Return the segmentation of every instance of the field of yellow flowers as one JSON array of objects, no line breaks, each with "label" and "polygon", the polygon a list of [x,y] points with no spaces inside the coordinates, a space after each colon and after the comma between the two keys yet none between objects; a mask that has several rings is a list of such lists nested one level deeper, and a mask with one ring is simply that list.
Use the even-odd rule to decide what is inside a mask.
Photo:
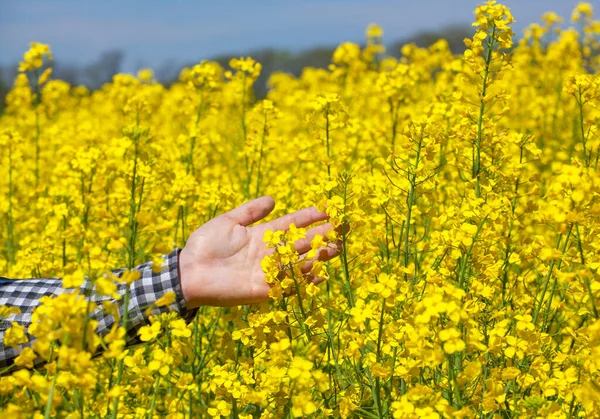
[{"label": "field of yellow flowers", "polygon": [[[273,74],[267,98],[256,101],[251,88],[262,67],[250,58],[232,59],[228,70],[208,61],[183,70],[177,83],[167,88],[155,82],[151,71],[115,76],[112,82],[93,92],[51,78],[49,46],[35,43],[25,55],[0,122],[0,275],[11,278],[62,276],[66,287],[81,283],[84,274],[97,282],[97,290],[110,295],[114,286],[103,273],[149,261],[161,264],[161,255],[183,246],[190,232],[209,219],[252,198],[268,194],[277,200],[273,217],[312,204],[327,212],[336,226],[349,226],[319,240],[344,242],[341,257],[320,267],[329,279],[320,285],[299,284],[298,292],[285,292],[293,283],[287,278],[274,285],[270,303],[232,308],[202,308],[187,328],[174,313],[150,318],[152,325],[140,329],[140,344],[124,350],[123,329],[117,325],[107,334],[99,337],[85,315],[96,308],[77,293],[43,300],[28,331],[9,323],[4,344],[16,347],[36,337],[36,346],[21,353],[14,367],[0,371],[0,407],[3,417],[209,417],[260,418],[322,417],[383,418],[600,418],[600,96],[599,21],[594,21],[591,4],[582,3],[574,10],[569,30],[558,16],[548,12],[516,42],[509,9],[492,1],[476,9],[473,35],[463,55],[453,57],[443,39],[426,49],[405,45],[400,60],[385,58],[381,28],[370,26],[365,48],[347,42],[338,47],[327,70],[306,68],[300,77]],[[281,247],[303,233],[269,233],[268,244]],[[268,277],[275,278],[281,266],[273,258],[262,263]],[[48,364],[32,369],[34,356],[42,356]],[[284,262],[288,268],[301,263],[293,253]],[[13,309],[3,306],[0,316],[9,317]]]}]

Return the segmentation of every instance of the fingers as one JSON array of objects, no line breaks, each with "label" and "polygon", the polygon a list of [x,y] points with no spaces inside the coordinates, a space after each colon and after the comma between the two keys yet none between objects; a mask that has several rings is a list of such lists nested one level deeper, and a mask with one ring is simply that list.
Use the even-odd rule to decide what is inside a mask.
[{"label": "fingers", "polygon": [[302,272],[307,275],[311,270],[315,261],[317,260],[325,262],[335,258],[340,255],[341,251],[341,246],[339,243],[336,247],[330,246],[320,249],[316,257],[310,260],[305,261],[302,267]]},{"label": "fingers", "polygon": [[288,230],[290,224],[294,224],[300,228],[308,226],[316,222],[328,219],[328,215],[319,211],[314,207],[309,207],[278,218],[270,222],[268,227],[274,230]]},{"label": "fingers", "polygon": [[[313,267],[315,261],[320,261],[325,262],[335,258],[340,255],[342,247],[341,241],[333,245],[333,244],[326,247],[320,249],[315,257],[309,260],[305,258],[307,258],[307,253],[301,254],[299,258],[301,265],[301,270],[305,279],[309,282],[311,282],[311,278],[315,276],[310,273]],[[281,270],[279,279],[282,280],[286,276],[291,276],[290,269]]]},{"label": "fingers", "polygon": [[316,285],[318,285],[324,281],[324,278],[313,276],[315,275],[307,275],[307,282],[311,282],[315,284]]},{"label": "fingers", "polygon": [[269,196],[264,196],[247,202],[225,214],[227,216],[240,225],[245,227],[263,219],[273,210],[275,204],[273,198]]},{"label": "fingers", "polygon": [[294,245],[296,251],[301,254],[307,252],[311,247],[311,242],[316,235],[320,235],[324,237],[333,227],[332,223],[328,223],[309,229],[306,233],[306,237],[297,241]]},{"label": "fingers", "polygon": [[[318,285],[323,282],[324,282],[325,279],[321,277],[318,277],[314,275],[310,274],[305,276],[306,284],[307,284],[312,282],[313,284]],[[283,294],[287,297],[291,297],[295,295],[296,295],[296,291],[293,286],[292,288],[288,288]]]}]

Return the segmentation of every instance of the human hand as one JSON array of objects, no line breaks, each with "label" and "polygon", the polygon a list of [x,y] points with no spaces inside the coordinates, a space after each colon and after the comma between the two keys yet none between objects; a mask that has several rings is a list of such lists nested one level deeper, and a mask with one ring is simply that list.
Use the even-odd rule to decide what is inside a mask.
[{"label": "human hand", "polygon": [[[312,207],[285,215],[270,222],[248,227],[252,224],[265,218],[274,209],[274,200],[268,195],[246,203],[207,222],[191,234],[179,257],[179,275],[181,288],[188,310],[202,305],[219,306],[230,306],[263,302],[268,300],[269,285],[265,280],[265,275],[261,267],[261,261],[269,253],[263,241],[264,233],[268,230],[288,230],[291,223],[299,227],[307,227],[317,222],[326,220],[328,216]],[[295,249],[301,255],[309,251],[311,240],[318,234],[325,236],[333,227],[330,222],[307,230],[306,238],[295,243]],[[327,247],[320,250],[318,258],[323,261],[332,259],[339,254],[339,248]],[[310,266],[308,262],[303,269],[308,281],[320,282],[319,278],[312,278],[309,273]]]}]

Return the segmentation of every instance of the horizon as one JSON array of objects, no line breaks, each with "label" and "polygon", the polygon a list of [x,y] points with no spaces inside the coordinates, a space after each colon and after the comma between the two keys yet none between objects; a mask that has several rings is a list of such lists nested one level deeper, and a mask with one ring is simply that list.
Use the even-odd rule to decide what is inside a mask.
[{"label": "horizon", "polygon": [[[103,2],[59,0],[50,1],[32,0],[8,0],[0,3],[0,67],[10,67],[17,63],[32,41],[49,44],[58,63],[79,67],[94,62],[103,52],[117,50],[124,52],[123,71],[130,72],[146,66],[155,69],[166,63],[183,65],[218,56],[231,56],[267,49],[283,50],[295,53],[320,47],[332,48],[344,42],[364,43],[364,31],[370,23],[376,23],[384,29],[384,44],[389,44],[423,32],[440,30],[450,26],[469,26],[473,19],[473,10],[481,1],[457,0],[450,3],[440,0],[404,1],[378,0],[310,0],[282,3],[275,0],[248,3],[241,0],[222,2],[202,3],[180,0],[169,2],[154,0],[119,3],[113,0]],[[543,2],[526,2],[511,0],[502,2],[510,7],[516,21],[513,27],[516,36],[520,37],[524,28],[530,24],[539,21],[544,12],[554,11],[569,21],[571,11],[579,1],[575,0],[551,0]]]}]

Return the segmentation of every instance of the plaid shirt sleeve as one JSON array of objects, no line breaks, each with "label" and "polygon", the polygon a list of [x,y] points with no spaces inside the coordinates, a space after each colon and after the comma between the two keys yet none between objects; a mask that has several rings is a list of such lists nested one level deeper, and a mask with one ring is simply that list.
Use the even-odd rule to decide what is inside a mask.
[{"label": "plaid shirt sleeve", "polygon": [[[119,283],[117,293],[122,297],[126,294],[126,287],[130,286],[130,298],[126,340],[128,345],[138,342],[137,331],[148,322],[144,310],[168,292],[175,292],[176,298],[174,303],[166,307],[153,307],[151,314],[155,315],[171,310],[178,312],[189,324],[194,318],[198,309],[187,310],[179,282],[178,271],[178,257],[181,249],[176,249],[169,254],[165,256],[165,261],[159,273],[152,272],[152,261],[133,268],[141,272],[141,278],[128,285]],[[28,279],[13,280],[3,277],[0,281],[0,306],[4,305],[18,307],[21,312],[0,320],[0,369],[11,365],[22,349],[33,344],[32,336],[28,335],[30,342],[19,346],[18,350],[4,345],[4,334],[13,322],[20,324],[27,330],[34,310],[39,304],[39,299],[44,296],[73,292],[73,289],[66,289],[62,287],[62,278]],[[114,323],[114,318],[99,307],[89,316],[99,322],[96,331],[100,336],[106,334]],[[93,288],[90,298],[99,305],[102,301],[112,298],[98,295]],[[92,286],[88,277],[79,289],[82,295]],[[124,298],[118,299],[119,315],[123,316],[124,306]],[[113,271],[116,276],[120,277],[126,270],[122,269]],[[43,363],[42,359],[37,359],[36,365]]]}]

